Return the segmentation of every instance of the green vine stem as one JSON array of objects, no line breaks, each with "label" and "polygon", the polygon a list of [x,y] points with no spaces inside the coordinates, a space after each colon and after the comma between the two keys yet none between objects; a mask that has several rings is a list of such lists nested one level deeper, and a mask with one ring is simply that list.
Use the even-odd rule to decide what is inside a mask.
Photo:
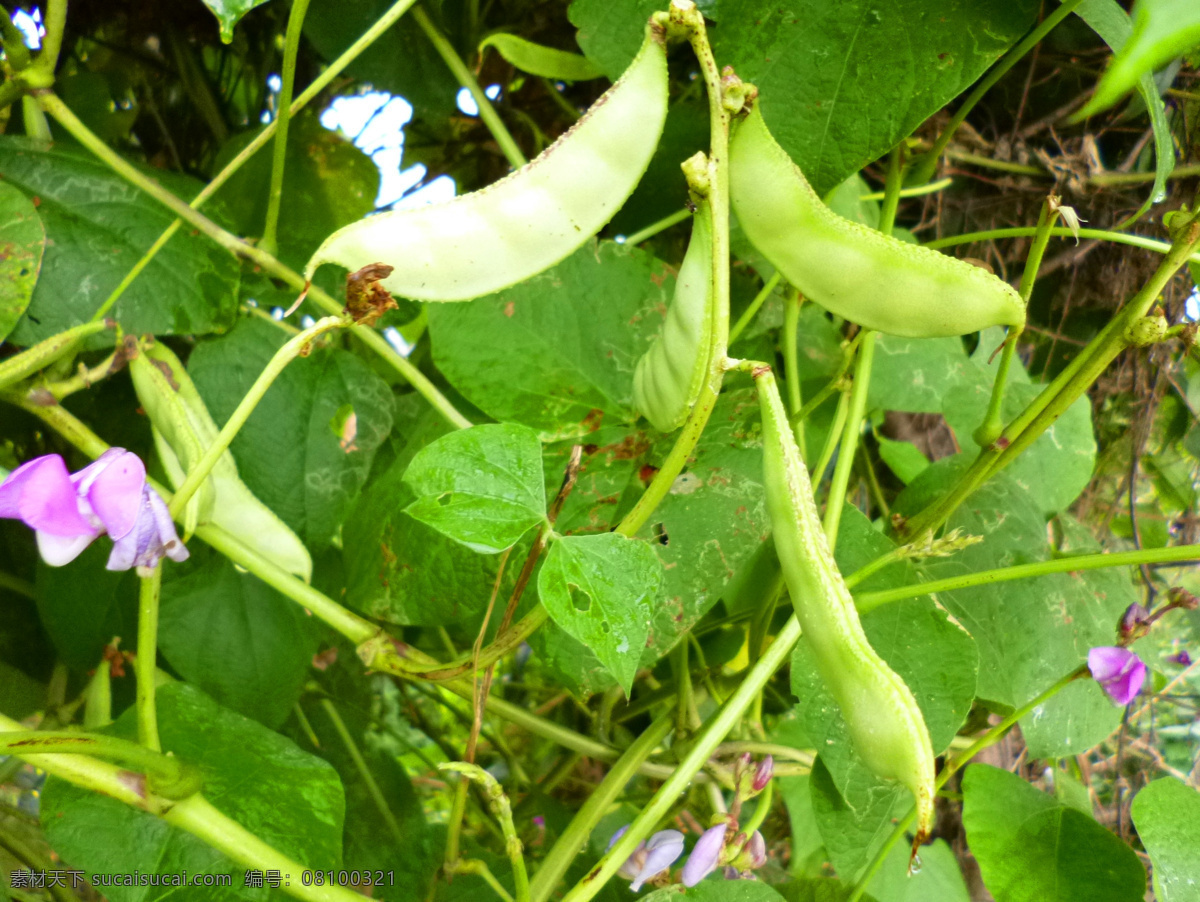
[{"label": "green vine stem", "polygon": [[[48,857],[44,856],[12,832],[0,827],[0,848],[5,850],[29,870],[42,873],[54,870],[57,863]],[[47,880],[45,889],[56,902],[78,902],[79,896],[63,882]],[[29,897],[14,894],[13,898],[21,902],[24,898],[39,899],[42,897]]]},{"label": "green vine stem", "polygon": [[832,553],[835,547],[846,494],[865,417],[876,337],[877,332],[864,330],[855,365],[854,379],[847,410],[838,456],[827,497],[823,525]]},{"label": "green vine stem", "polygon": [[169,504],[172,517],[178,519],[195,492],[203,483],[222,454],[226,451],[257,405],[286,366],[298,356],[306,355],[311,348],[311,343],[322,334],[349,325],[347,317],[330,316],[323,318],[288,341],[274,354],[240,402],[213,442],[189,472]]},{"label": "green vine stem", "polygon": [[995,444],[985,449],[952,489],[905,523],[901,532],[907,537],[921,536],[940,527],[966,498],[990,477],[1009,463],[1036,439],[1084,393],[1126,346],[1125,332],[1134,322],[1147,314],[1174,275],[1187,261],[1200,241],[1200,215],[1193,214],[1178,230],[1170,251],[1152,276],[1096,337],[1004,431]]},{"label": "green vine stem", "polygon": [[773,642],[725,704],[698,735],[675,769],[623,835],[590,871],[564,897],[563,902],[584,902],[593,898],[624,863],[640,842],[644,840],[673,805],[727,734],[736,724],[774,673],[788,658],[801,632],[798,621],[793,614]]},{"label": "green vine stem", "polygon": [[30,347],[19,353],[0,361],[0,391],[24,379],[69,353],[85,338],[111,327],[111,323],[102,321],[87,323],[68,329]]},{"label": "green vine stem", "polygon": [[[783,333],[783,351],[789,414],[794,418],[792,428],[802,459],[807,459],[804,420],[798,417],[803,405],[802,387],[798,359],[798,340],[799,318],[804,299],[798,290],[790,286],[786,294]],[[778,279],[778,271],[774,278]]]},{"label": "green vine stem", "polygon": [[[1115,231],[1086,228],[1075,230],[1064,227],[1050,228],[1049,233],[1052,237],[1071,238],[1075,237],[1106,241],[1147,250],[1162,254],[1170,253],[1172,247],[1171,243],[1152,238]],[[944,238],[929,242],[923,245],[934,250],[953,246],[1007,238],[1024,237],[1035,237],[1038,233],[1037,227],[1012,227],[968,233]],[[1188,256],[1188,262],[1200,263],[1200,252],[1195,252]]]},{"label": "green vine stem", "polygon": [[[128,182],[158,201],[225,249],[256,264],[269,274],[284,281],[300,292],[307,289],[309,297],[331,314],[340,314],[343,306],[318,286],[308,286],[301,276],[263,250],[252,246],[218,226],[130,164],[90,131],[56,95],[46,92],[39,95],[39,101],[44,109],[82,144]],[[449,422],[458,429],[472,425],[436,387],[431,381],[406,359],[393,351],[384,338],[372,329],[357,324],[353,329],[355,334],[404,378]]]},{"label": "green vine stem", "polygon": [[107,735],[72,731],[53,731],[7,730],[0,720],[0,752],[25,757],[29,755],[86,755],[134,768],[139,772],[156,775],[171,782],[180,778],[180,762],[146,746]]},{"label": "green vine stem", "polygon": [[763,304],[781,281],[782,275],[777,270],[766,282],[742,314],[730,329],[728,342],[731,346],[740,336],[757,314]]},{"label": "green vine stem", "polygon": [[531,881],[530,890],[530,902],[548,902],[550,896],[600,820],[623,791],[640,766],[663,741],[672,727],[673,713],[669,710],[651,723],[626,750],[598,786],[590,792],[585,803],[576,813],[548,853]]},{"label": "green vine stem", "polygon": [[42,39],[42,48],[30,68],[41,77],[36,81],[26,77],[30,84],[36,87],[48,87],[53,81],[58,59],[60,55],[67,14],[67,0],[47,0],[44,24],[45,33]]},{"label": "green vine stem", "polygon": [[277,122],[266,218],[260,245],[265,251],[274,255],[277,251],[277,230],[283,190],[283,184],[286,165],[287,145],[298,50],[305,16],[310,0],[293,0],[287,23],[281,78],[281,87],[278,101]]},{"label": "green vine stem", "polygon": [[16,26],[12,20],[8,9],[4,6],[0,6],[0,34],[3,40],[3,48],[8,65],[11,70],[18,73],[24,70],[30,65],[31,57],[22,32]]},{"label": "green vine stem", "polygon": [[691,211],[686,208],[669,215],[628,236],[623,243],[629,246],[635,246],[667,229],[674,225],[689,219],[692,215]]},{"label": "green vine stem", "polygon": [[523,846],[517,834],[513,820],[511,804],[498,782],[490,773],[474,764],[459,762],[447,762],[438,765],[439,770],[454,772],[482,786],[492,811],[499,821],[504,835],[506,851],[512,865],[515,888],[515,902],[530,902],[530,885],[523,854]]},{"label": "green vine stem", "polygon": [[139,568],[140,583],[137,640],[137,656],[134,663],[136,679],[136,705],[139,742],[155,752],[162,752],[158,730],[155,691],[156,685],[157,643],[162,569],[160,565],[152,567],[147,573],[143,568]]},{"label": "green vine stem", "polygon": [[637,533],[664,498],[687,463],[699,440],[718,400],[726,371],[729,328],[729,193],[728,151],[731,114],[724,104],[724,93],[721,75],[709,44],[702,14],[693,5],[685,6],[671,6],[672,21],[686,28],[707,88],[710,120],[710,147],[708,161],[708,204],[712,217],[713,319],[709,352],[709,369],[707,381],[672,449],[644,493],[615,529],[617,533],[631,537]]},{"label": "green vine stem", "polygon": [[1068,556],[1040,562],[1016,565],[889,589],[863,593],[855,595],[855,604],[861,614],[889,603],[936,593],[1043,576],[1056,573],[1069,573],[1123,566],[1136,566],[1148,564],[1189,563],[1200,561],[1200,545],[1184,545],[1164,548],[1149,548],[1135,551]]},{"label": "green vine stem", "polygon": [[[291,105],[289,113],[293,116],[324,90],[342,71],[383,34],[412,6],[415,0],[399,0],[316,78]],[[259,150],[266,146],[275,134],[279,123],[277,118],[259,132],[217,175],[213,177],[188,205],[195,211],[208,200]],[[185,219],[176,218],[127,274],[95,313],[93,319],[103,318],[128,287],[183,224]]]},{"label": "green vine stem", "polygon": [[961,124],[969,113],[990,89],[1027,53],[1083,2],[1083,0],[1064,0],[1058,8],[1054,10],[1036,27],[1001,59],[976,86],[952,117],[932,147],[922,158],[914,169],[913,178],[919,183],[928,182],[934,174],[939,159]]},{"label": "green vine stem", "polygon": [[455,49],[430,20],[422,7],[415,6],[411,15],[461,86],[467,89],[476,103],[481,119],[487,127],[511,166],[518,169],[527,162],[522,152],[481,87],[474,75],[461,59]]},{"label": "green vine stem", "polygon": [[[975,756],[998,741],[1021,719],[1042,705],[1072,682],[1088,674],[1087,667],[1081,667],[1071,672],[1035,698],[1003,719],[963,752],[948,759],[936,778],[936,786],[940,791],[954,774]],[[907,815],[899,820],[893,831],[877,852],[846,902],[859,902],[863,896],[867,887],[882,866],[890,851],[910,828],[915,818],[915,809],[910,809]]]}]

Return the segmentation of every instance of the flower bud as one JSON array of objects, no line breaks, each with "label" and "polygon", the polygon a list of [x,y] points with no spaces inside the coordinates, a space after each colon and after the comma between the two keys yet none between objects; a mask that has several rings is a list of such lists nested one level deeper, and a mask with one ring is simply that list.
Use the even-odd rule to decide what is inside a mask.
[{"label": "flower bud", "polygon": [[1123,614],[1119,626],[1119,641],[1123,644],[1127,644],[1145,635],[1149,628],[1149,613],[1145,607],[1136,602],[1129,605]]},{"label": "flower bud", "polygon": [[696,885],[719,866],[725,843],[726,825],[722,823],[712,827],[705,831],[697,841],[683,869],[682,880],[685,886],[690,887]]},{"label": "flower bud", "polygon": [[767,755],[759,764],[755,771],[752,787],[754,792],[761,792],[767,785],[771,779],[773,774],[773,756]]}]

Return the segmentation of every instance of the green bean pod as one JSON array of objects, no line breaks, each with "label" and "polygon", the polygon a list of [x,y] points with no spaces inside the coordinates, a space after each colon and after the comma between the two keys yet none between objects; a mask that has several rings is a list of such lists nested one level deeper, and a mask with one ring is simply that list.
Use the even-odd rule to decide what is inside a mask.
[{"label": "green bean pod", "polygon": [[800,455],[772,371],[764,366],[754,372],[762,412],[766,501],[777,552],[794,608],[823,680],[839,706],[859,758],[878,776],[904,784],[916,798],[917,834],[914,849],[929,835],[934,820],[935,764],[930,738],[919,707],[906,684],[873,649],[864,634],[852,597],[835,562],[817,512],[808,473]]},{"label": "green bean pod", "polygon": [[322,263],[336,263],[353,272],[376,262],[395,267],[381,283],[392,294],[422,301],[462,301],[489,294],[529,278],[561,261],[600,231],[633,192],[654,153],[666,119],[668,85],[664,28],[651,20],[642,49],[623,75],[570,130],[528,164],[487,188],[442,203],[379,214],[344,227],[327,238],[308,263],[305,274],[308,280]]},{"label": "green bean pod", "polygon": [[651,347],[639,360],[635,368],[633,397],[635,406],[658,431],[669,432],[683,424],[703,389],[708,371],[708,353],[711,342],[713,285],[711,208],[705,201],[694,218],[691,239],[677,278],[674,294],[661,331]]},{"label": "green bean pod", "polygon": [[737,127],[730,146],[731,204],[748,239],[785,278],[808,298],[841,317],[871,329],[906,337],[957,336],[996,325],[1019,326],[1025,322],[1025,307],[1019,294],[1002,280],[983,269],[933,250],[908,243],[839,216],[824,204],[787,153],[771,135],[757,106]]}]

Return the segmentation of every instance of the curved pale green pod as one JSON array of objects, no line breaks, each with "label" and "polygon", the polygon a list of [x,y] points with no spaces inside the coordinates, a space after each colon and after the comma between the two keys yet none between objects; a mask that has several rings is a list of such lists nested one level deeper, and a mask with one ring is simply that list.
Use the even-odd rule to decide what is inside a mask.
[{"label": "curved pale green pod", "polygon": [[490,35],[479,43],[480,52],[489,47],[496,49],[505,60],[521,71],[540,77],[573,81],[589,80],[600,77],[604,74],[602,70],[584,56],[534,43],[518,36],[501,32]]},{"label": "curved pale green pod", "polygon": [[673,297],[661,332],[651,347],[639,360],[635,368],[633,398],[635,406],[659,431],[670,432],[682,425],[702,391],[708,370],[708,354],[711,342],[713,285],[712,272],[712,237],[711,210],[706,202],[693,220],[693,228],[687,251],[679,272]]},{"label": "curved pale green pod", "polygon": [[907,243],[836,215],[820,200],[796,165],[769,132],[757,106],[735,131],[730,148],[731,203],[741,226],[755,247],[807,298],[846,319],[880,332],[909,337],[959,336],[996,325],[1019,326],[1025,322],[1025,307],[1019,295],[1007,283],[981,268],[930,249]]},{"label": "curved pale green pod", "polygon": [[630,195],[647,167],[661,135],[667,108],[667,72],[663,31],[651,23],[641,50],[624,74],[573,127],[531,162],[493,185],[444,203],[374,215],[336,231],[321,246],[306,266],[306,279],[323,263],[336,263],[353,272],[371,263],[385,263],[395,268],[380,284],[394,295],[425,301],[462,301],[485,295],[524,280],[558,263],[602,229]]},{"label": "curved pale green pod", "polygon": [[[132,381],[143,409],[151,421],[157,451],[172,487],[179,488],[190,470],[220,433],[182,362],[162,343],[142,340],[129,364]],[[299,537],[252,493],[239,476],[232,454],[226,450],[218,459],[209,476],[187,505],[184,524],[189,535],[197,525],[215,524],[264,557],[308,582],[313,566],[310,555]]]},{"label": "curved pale green pod", "polygon": [[877,776],[902,783],[915,795],[917,813],[917,845],[927,837],[934,821],[935,763],[930,738],[919,707],[906,684],[873,649],[864,634],[852,597],[833,558],[814,501],[811,485],[771,371],[765,367],[754,372],[762,412],[765,494],[775,545],[794,608],[823,680],[839,706],[858,756]]}]

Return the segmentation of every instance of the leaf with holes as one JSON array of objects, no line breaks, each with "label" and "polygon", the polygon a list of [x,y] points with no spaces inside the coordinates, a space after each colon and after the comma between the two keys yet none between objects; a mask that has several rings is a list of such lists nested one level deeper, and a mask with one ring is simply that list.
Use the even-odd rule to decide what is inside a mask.
[{"label": "leaf with holes", "polygon": [[497,553],[513,546],[529,528],[545,519],[545,491],[543,482],[541,445],[536,433],[526,427],[509,424],[489,424],[449,433],[421,450],[413,459],[403,479],[419,497],[405,508],[408,514],[480,553]]},{"label": "leaf with holes", "polygon": [[662,568],[649,544],[611,533],[597,535],[564,537],[553,544],[539,575],[538,586],[541,602],[558,625],[590,649],[616,678],[628,695],[648,636],[652,614],[650,602],[656,594],[662,578]]}]

